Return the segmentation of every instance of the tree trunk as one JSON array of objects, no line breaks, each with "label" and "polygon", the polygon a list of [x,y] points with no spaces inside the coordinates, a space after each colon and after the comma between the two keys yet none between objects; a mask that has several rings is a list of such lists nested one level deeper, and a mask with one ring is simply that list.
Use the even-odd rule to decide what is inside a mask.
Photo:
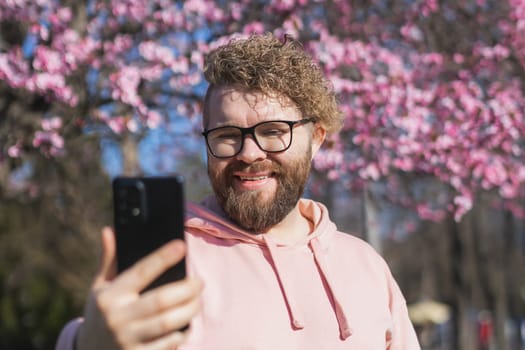
[{"label": "tree trunk", "polygon": [[376,251],[380,254],[382,253],[382,242],[380,228],[380,220],[378,206],[374,198],[372,191],[367,186],[363,190],[363,202],[364,210],[363,212],[364,234],[366,241],[374,247]]},{"label": "tree trunk", "polygon": [[141,169],[138,154],[138,144],[139,140],[138,136],[128,133],[122,140],[121,145],[122,149],[123,161],[124,165],[123,170],[123,175],[130,176],[136,176],[141,173]]},{"label": "tree trunk", "polygon": [[493,290],[494,299],[492,307],[495,313],[494,317],[495,345],[498,350],[510,350],[505,331],[507,321],[509,314],[508,306],[509,302],[508,296],[509,278],[513,277],[508,275],[511,268],[511,257],[513,249],[512,239],[514,227],[512,222],[513,218],[508,213],[504,213],[502,220],[502,231],[494,236],[494,259],[491,263],[492,268]]},{"label": "tree trunk", "polygon": [[476,267],[475,254],[473,254],[473,230],[472,221],[473,213],[471,212],[464,216],[461,222],[457,223],[451,220],[452,229],[450,231],[452,236],[451,241],[451,257],[453,261],[454,290],[452,298],[453,305],[453,309],[455,313],[455,323],[456,349],[467,350],[477,350],[477,342],[475,317],[472,313],[473,308],[479,298],[479,283],[475,283],[476,277]]}]

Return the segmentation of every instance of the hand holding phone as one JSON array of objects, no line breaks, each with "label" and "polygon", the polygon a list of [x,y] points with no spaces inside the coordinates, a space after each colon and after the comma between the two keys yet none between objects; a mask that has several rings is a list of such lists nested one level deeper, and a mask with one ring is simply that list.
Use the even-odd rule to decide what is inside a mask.
[{"label": "hand holding phone", "polygon": [[[201,281],[193,278],[185,278],[185,245],[180,240],[184,239],[184,203],[183,182],[181,177],[116,178],[113,183],[115,232],[108,228],[102,234],[103,252],[101,268],[95,277],[85,309],[84,318],[76,338],[76,349],[81,350],[115,348],[175,348],[184,343],[187,333],[188,324],[200,309]],[[119,274],[115,276],[115,260]],[[172,281],[178,283],[164,284]]]},{"label": "hand holding phone", "polygon": [[100,270],[95,277],[84,312],[84,316],[76,337],[76,350],[131,348],[176,348],[184,343],[187,335],[186,327],[200,309],[200,297],[203,285],[199,279],[189,278],[141,293],[147,285],[168,268],[177,264],[185,256],[185,244],[179,240],[170,242],[143,258],[115,277],[115,236],[110,228],[105,228],[102,235],[103,252]]}]

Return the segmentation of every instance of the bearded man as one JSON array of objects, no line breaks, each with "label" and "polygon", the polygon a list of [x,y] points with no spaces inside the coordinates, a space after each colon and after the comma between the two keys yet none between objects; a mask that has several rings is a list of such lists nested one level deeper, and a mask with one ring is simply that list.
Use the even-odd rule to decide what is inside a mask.
[{"label": "bearded man", "polygon": [[[206,58],[204,74],[209,84],[203,111],[203,134],[208,150],[208,173],[215,194],[200,205],[187,204],[186,243],[175,241],[164,246],[129,269],[125,276],[114,276],[115,246],[112,230],[103,231],[104,256],[101,269],[95,279],[83,318],[70,322],[62,332],[56,349],[329,349],[420,349],[409,319],[405,301],[385,262],[369,245],[354,236],[339,232],[322,204],[301,197],[308,178],[312,159],[329,133],[337,132],[342,125],[342,114],[330,85],[320,70],[297,42],[288,39],[283,42],[268,34],[233,41],[212,51]],[[187,251],[188,278],[142,293],[143,289],[157,276],[180,260]]]}]

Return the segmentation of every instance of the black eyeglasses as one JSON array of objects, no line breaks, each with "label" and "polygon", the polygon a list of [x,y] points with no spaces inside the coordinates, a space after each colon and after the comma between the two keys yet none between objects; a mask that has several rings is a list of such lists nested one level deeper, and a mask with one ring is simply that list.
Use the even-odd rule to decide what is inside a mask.
[{"label": "black eyeglasses", "polygon": [[212,155],[217,158],[228,158],[236,156],[242,149],[246,135],[251,135],[260,149],[266,152],[273,153],[282,152],[288,149],[292,142],[292,132],[294,127],[312,122],[316,122],[318,118],[307,118],[295,121],[285,121],[281,120],[275,121],[267,121],[259,123],[251,127],[244,128],[235,126],[223,126],[204,131],[202,134],[205,138],[209,150]]}]

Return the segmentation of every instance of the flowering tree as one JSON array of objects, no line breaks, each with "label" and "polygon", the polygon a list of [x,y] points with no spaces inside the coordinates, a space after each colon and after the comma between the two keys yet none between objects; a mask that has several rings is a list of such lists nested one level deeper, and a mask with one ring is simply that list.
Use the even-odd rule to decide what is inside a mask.
[{"label": "flowering tree", "polygon": [[[481,192],[496,194],[497,204],[519,216],[525,216],[523,201],[525,197],[525,95],[525,1],[465,0],[455,1],[441,0],[378,0],[359,2],[336,0],[323,2],[312,0],[224,1],[194,0],[185,1],[93,0],[85,2],[50,0],[8,0],[0,2],[0,194],[38,194],[41,188],[33,179],[36,161],[52,161],[66,156],[74,139],[110,138],[135,149],[135,142],[155,128],[183,130],[186,143],[200,130],[201,99],[205,86],[201,75],[203,56],[210,48],[235,36],[270,31],[279,35],[290,34],[300,40],[322,67],[332,82],[345,111],[345,126],[341,133],[330,140],[313,162],[315,169],[353,189],[381,183],[382,194],[392,203],[412,209],[423,219],[440,221],[451,215],[458,223],[473,206]],[[183,156],[187,150],[177,147],[164,147],[170,158]]]},{"label": "flowering tree", "polygon": [[[523,40],[524,3],[515,0],[505,3],[486,1],[373,1],[363,5],[351,5],[345,1],[321,2],[301,0],[257,2],[185,1],[91,1],[84,4],[42,0],[36,1],[4,1],[0,8],[3,41],[0,56],[0,79],[4,93],[2,108],[3,122],[1,164],[5,170],[37,151],[47,157],[57,157],[67,150],[67,137],[80,137],[96,127],[114,135],[135,134],[182,116],[190,119],[197,131],[203,85],[201,73],[202,59],[213,39],[223,42],[234,34],[273,31],[279,34],[289,33],[300,39],[322,66],[334,85],[345,111],[345,129],[316,160],[315,168],[328,172],[329,179],[343,179],[353,186],[386,178],[399,204],[413,206],[422,218],[438,220],[451,211],[458,220],[470,209],[478,191],[497,191],[507,208],[523,216],[519,202],[525,195],[525,173],[523,147],[525,130],[523,85],[525,55]],[[430,175],[448,186],[446,193],[431,201],[410,196],[399,197],[399,178],[408,173]],[[29,110],[39,114],[23,117]],[[8,178],[4,177],[1,183],[5,188]]]},{"label": "flowering tree", "polygon": [[[85,3],[50,1],[7,1],[0,5],[3,46],[0,55],[0,78],[2,90],[8,92],[1,109],[5,119],[1,140],[2,150],[0,163],[4,169],[11,169],[39,153],[47,158],[58,157],[67,151],[67,139],[89,135],[95,130],[100,135],[140,134],[145,128],[154,128],[180,112],[190,119],[199,109],[194,88],[201,83],[202,54],[198,48],[207,38],[208,25],[199,8],[168,1],[158,1],[146,3],[129,1],[92,1]],[[3,177],[2,187],[7,187],[9,178]],[[33,110],[38,116],[22,117]]]},{"label": "flowering tree", "polygon": [[[347,117],[345,129],[332,150],[327,150],[328,163],[319,158],[318,167],[326,167],[334,178],[348,174],[353,182],[387,179],[398,196],[399,176],[405,174],[431,175],[448,186],[448,191],[433,201],[415,202],[415,207],[421,218],[437,220],[442,219],[447,211],[452,212],[457,221],[470,209],[478,191],[497,191],[509,209],[523,216],[523,208],[517,205],[524,196],[524,149],[525,123],[523,113],[524,100],[522,83],[524,63],[520,45],[524,4],[509,3],[510,14],[505,21],[502,13],[494,10],[496,3],[481,1],[442,2],[413,2],[403,8],[368,8],[372,14],[365,21],[342,19],[337,26],[350,33],[350,39],[342,40],[329,32],[321,32],[322,40],[311,44],[313,50],[327,69],[343,103]],[[406,205],[411,198],[390,198]],[[373,22],[386,19],[395,20],[373,26]],[[385,15],[392,10],[399,10],[391,17]],[[483,30],[482,23],[495,23]],[[366,41],[352,39],[361,36],[366,36]]]}]

